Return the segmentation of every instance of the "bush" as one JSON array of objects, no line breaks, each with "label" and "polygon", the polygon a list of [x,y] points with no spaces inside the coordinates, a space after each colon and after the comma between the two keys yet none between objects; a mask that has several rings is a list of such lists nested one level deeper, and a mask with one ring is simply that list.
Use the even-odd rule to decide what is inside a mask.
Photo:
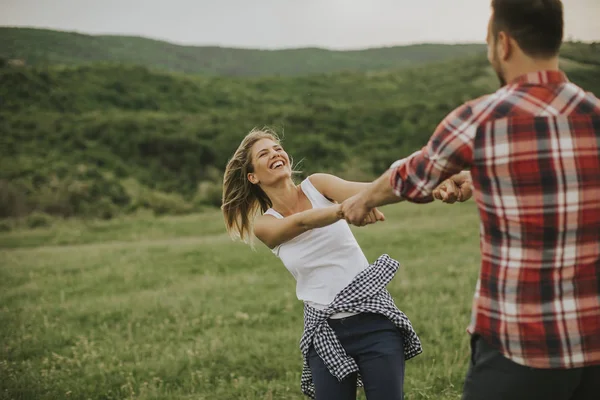
[{"label": "bush", "polygon": [[94,215],[100,219],[109,220],[113,218],[119,214],[119,207],[112,203],[110,199],[103,197],[98,202],[94,207]]},{"label": "bush", "polygon": [[51,215],[56,215],[64,217],[79,216],[86,217],[102,215],[102,218],[109,218],[117,214],[117,208],[128,209],[132,200],[121,183],[112,173],[102,170],[95,166],[79,165],[73,166],[61,161],[47,165],[31,165],[31,173],[22,175],[10,182],[6,180],[0,180],[0,217],[23,217],[33,210],[41,211]]},{"label": "bush", "polygon": [[12,225],[9,221],[5,220],[0,220],[0,232],[10,232],[12,229]]},{"label": "bush", "polygon": [[26,217],[26,225],[30,228],[47,227],[52,225],[53,220],[52,216],[49,215],[43,212],[35,211]]},{"label": "bush", "polygon": [[13,217],[21,217],[27,214],[28,210],[27,201],[25,190],[6,180],[0,180],[0,218]]},{"label": "bush", "polygon": [[185,214],[192,211],[193,207],[188,203],[178,194],[166,193],[154,191],[150,191],[147,196],[143,201],[142,205],[147,208],[151,209],[155,215],[176,214]]},{"label": "bush", "polygon": [[123,188],[126,194],[131,200],[129,205],[125,208],[126,212],[134,212],[141,208],[149,209],[153,211],[155,215],[174,214],[183,214],[193,211],[192,205],[185,201],[181,195],[173,193],[166,193],[150,189],[139,183],[136,179],[130,178],[122,181]]},{"label": "bush", "polygon": [[193,200],[194,205],[205,205],[217,207],[220,207],[222,203],[222,182],[218,182],[202,181],[198,186],[198,188]]},{"label": "bush", "polygon": [[77,209],[80,208],[80,200],[83,196],[80,191],[81,187],[77,185],[72,186],[63,182],[59,182],[59,183],[42,187],[34,196],[33,201],[37,209],[43,211],[44,213],[66,217],[74,215]]}]

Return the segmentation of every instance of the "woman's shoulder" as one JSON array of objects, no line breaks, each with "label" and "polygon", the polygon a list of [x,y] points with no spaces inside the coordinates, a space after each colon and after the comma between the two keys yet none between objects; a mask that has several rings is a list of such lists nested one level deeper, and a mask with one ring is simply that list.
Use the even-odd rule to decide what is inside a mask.
[{"label": "woman's shoulder", "polygon": [[304,181],[306,181],[312,185],[316,189],[322,194],[326,189],[337,177],[333,175],[325,173],[313,173],[307,177]]},{"label": "woman's shoulder", "polygon": [[333,203],[330,197],[329,192],[331,188],[335,183],[335,179],[338,179],[333,175],[322,173],[314,173],[307,177],[301,184],[305,192],[308,190],[312,194],[317,198],[321,200],[325,200],[325,205],[329,205]]}]

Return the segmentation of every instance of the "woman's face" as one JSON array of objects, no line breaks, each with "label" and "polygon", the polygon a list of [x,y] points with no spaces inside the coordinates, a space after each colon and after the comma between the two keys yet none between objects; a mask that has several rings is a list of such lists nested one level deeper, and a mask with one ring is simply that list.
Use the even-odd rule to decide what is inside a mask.
[{"label": "woman's face", "polygon": [[267,186],[272,185],[280,180],[290,178],[292,174],[289,157],[280,144],[270,139],[266,138],[258,140],[253,146],[251,152],[251,161],[254,168],[253,172],[248,174],[249,181],[254,184],[261,184],[261,186]]}]

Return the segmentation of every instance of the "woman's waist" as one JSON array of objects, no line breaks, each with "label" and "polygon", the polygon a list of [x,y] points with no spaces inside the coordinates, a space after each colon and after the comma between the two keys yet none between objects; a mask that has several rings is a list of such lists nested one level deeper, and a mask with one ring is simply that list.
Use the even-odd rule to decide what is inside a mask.
[{"label": "woman's waist", "polygon": [[348,286],[364,268],[354,268],[336,273],[322,273],[302,274],[301,272],[296,275],[297,282],[296,287],[296,292],[298,299],[307,303],[317,309],[322,310],[328,307],[334,300],[337,295]]},{"label": "woman's waist", "polygon": [[356,312],[346,316],[337,318],[330,317],[328,323],[334,331],[339,327],[345,327],[362,324],[370,322],[379,321],[389,321],[389,318],[385,315],[381,313],[377,312]]},{"label": "woman's waist", "polygon": [[281,244],[278,249],[278,257],[282,260],[284,264],[294,265],[295,267],[304,266],[312,268],[317,268],[321,266],[336,265],[359,264],[369,264],[364,253],[358,243],[353,238],[346,240],[339,240],[335,241],[330,237],[325,237],[311,238],[311,240],[294,240]]},{"label": "woman's waist", "polygon": [[309,279],[313,276],[316,278],[326,275],[341,275],[352,274],[357,271],[361,271],[368,267],[369,263],[363,252],[359,250],[348,251],[342,255],[338,255],[334,253],[325,254],[321,254],[317,252],[309,252],[297,254],[287,253],[280,250],[279,257],[287,269],[296,271],[297,273],[302,274]]},{"label": "woman's waist", "polygon": [[376,306],[388,306],[392,301],[386,287],[395,274],[399,266],[398,262],[384,253],[373,264],[351,276],[346,276],[342,279],[321,279],[314,281],[304,282],[301,276],[298,281],[297,288],[297,298],[305,302],[305,313],[313,322],[317,322],[332,315],[344,312],[354,313],[364,311],[369,311]]},{"label": "woman's waist", "polygon": [[[361,314],[358,312],[339,312],[329,316],[329,319],[337,319],[337,320],[346,318],[358,315]],[[317,303],[310,301],[304,301],[305,303],[309,305],[309,306],[321,311],[326,309],[329,305],[318,303]]]}]

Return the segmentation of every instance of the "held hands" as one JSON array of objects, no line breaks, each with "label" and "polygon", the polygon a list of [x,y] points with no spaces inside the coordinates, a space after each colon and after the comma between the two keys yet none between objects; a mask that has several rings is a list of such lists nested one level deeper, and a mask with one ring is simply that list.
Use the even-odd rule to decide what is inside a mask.
[{"label": "held hands", "polygon": [[363,220],[363,225],[373,224],[379,221],[385,221],[385,217],[383,213],[381,212],[376,208],[373,208],[367,215]]},{"label": "held hands", "polygon": [[341,204],[341,208],[344,219],[350,224],[357,226],[362,226],[379,221],[383,221],[385,219],[382,213],[375,208],[371,209],[367,207],[361,193],[347,199]]},{"label": "held hands", "polygon": [[[363,226],[385,220],[384,216],[380,211],[375,208],[369,208],[367,194],[361,192],[344,201],[340,206],[340,218],[344,218],[348,223],[357,226]],[[434,189],[432,194],[434,198],[448,204],[452,204],[456,202],[463,202],[469,200],[473,194],[473,188],[471,175],[469,171],[464,171],[449,178]]]},{"label": "held hands", "polygon": [[464,202],[471,198],[473,193],[473,188],[471,176],[469,172],[462,172],[449,178],[440,184],[433,192],[433,197],[436,199],[448,204],[452,204],[456,202]]},{"label": "held hands", "polygon": [[[354,198],[350,198],[340,205],[340,210],[338,211],[340,219],[344,219],[349,222],[357,226],[364,226],[368,225],[373,224],[380,221],[385,221],[385,217],[383,213],[376,208],[370,209],[372,210],[365,209],[363,214],[359,213],[355,213],[355,210],[352,210],[348,203],[349,199],[350,200]],[[346,214],[344,210],[349,210],[352,216],[351,220]]]}]

